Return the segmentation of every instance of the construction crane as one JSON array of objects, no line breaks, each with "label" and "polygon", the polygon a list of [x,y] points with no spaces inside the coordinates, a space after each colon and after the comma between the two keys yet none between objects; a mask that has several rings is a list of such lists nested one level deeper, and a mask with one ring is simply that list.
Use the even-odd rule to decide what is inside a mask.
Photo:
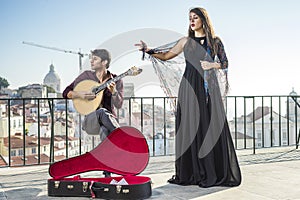
[{"label": "construction crane", "polygon": [[61,48],[51,47],[47,46],[33,43],[31,42],[27,42],[23,41],[22,43],[24,44],[33,46],[43,48],[52,50],[59,51],[66,53],[75,54],[79,55],[79,71],[81,74],[82,70],[82,58],[85,56],[89,56],[89,54],[87,54],[81,53],[81,52],[80,48],[78,52],[69,50],[59,49]]}]

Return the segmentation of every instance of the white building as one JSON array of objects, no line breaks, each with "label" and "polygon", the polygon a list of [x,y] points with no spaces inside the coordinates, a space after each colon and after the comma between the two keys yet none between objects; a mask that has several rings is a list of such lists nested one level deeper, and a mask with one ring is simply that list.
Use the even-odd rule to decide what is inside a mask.
[{"label": "white building", "polygon": [[132,97],[136,96],[134,94],[134,85],[135,84],[131,83],[124,82],[124,97]]},{"label": "white building", "polygon": [[[300,98],[295,98],[297,97],[297,93],[293,90],[295,89],[293,87],[292,92],[288,95],[292,97],[289,97],[287,102],[285,103],[289,104],[287,106],[287,115],[290,120],[294,122],[297,120],[297,121],[299,125],[300,123],[300,109],[298,105],[296,104],[295,100],[297,100],[297,102],[300,106]],[[296,99],[293,99],[294,98]],[[296,118],[297,116],[297,119]]]},{"label": "white building", "polygon": [[50,65],[50,69],[49,71],[45,77],[43,83],[48,86],[53,88],[55,91],[59,93],[61,88],[61,81],[58,75],[55,71],[54,69],[54,65],[52,64]]},{"label": "white building", "polygon": [[[246,139],[246,145],[252,145],[246,147],[252,147],[253,142],[253,135],[255,138],[255,143],[256,147],[267,147],[292,144],[295,144],[295,123],[287,118],[278,114],[269,107],[257,107],[254,112],[251,113],[246,116],[242,116],[229,122],[230,130],[231,128],[232,135],[234,135],[235,127],[235,122],[236,120],[237,133],[244,134],[246,133],[245,137]],[[242,148],[239,145],[238,148]]]},{"label": "white building", "polygon": [[[15,133],[19,133],[23,131],[23,118],[20,114],[12,112],[11,111],[10,118],[10,129],[11,135],[14,135]],[[8,137],[8,118],[6,106],[3,106],[3,104],[1,104],[0,109],[0,138],[3,138]]]},{"label": "white building", "polygon": [[18,92],[21,98],[43,98],[47,97],[47,88],[45,86],[38,84],[31,84],[26,86],[20,87],[19,86]]}]

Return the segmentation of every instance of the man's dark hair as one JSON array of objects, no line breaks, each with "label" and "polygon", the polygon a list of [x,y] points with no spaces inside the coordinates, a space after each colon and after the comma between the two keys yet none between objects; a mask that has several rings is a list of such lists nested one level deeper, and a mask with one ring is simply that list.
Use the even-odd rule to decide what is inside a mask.
[{"label": "man's dark hair", "polygon": [[96,49],[91,51],[92,55],[94,55],[100,57],[102,60],[103,61],[107,60],[107,63],[106,68],[109,68],[111,60],[111,56],[109,52],[110,51],[108,51],[105,49]]}]

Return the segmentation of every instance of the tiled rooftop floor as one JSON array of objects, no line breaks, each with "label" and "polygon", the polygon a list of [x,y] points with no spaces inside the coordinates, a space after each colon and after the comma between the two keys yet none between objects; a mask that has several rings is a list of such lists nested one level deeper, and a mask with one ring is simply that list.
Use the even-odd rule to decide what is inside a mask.
[{"label": "tiled rooftop floor", "polygon": [[[149,164],[141,175],[150,176],[153,182],[153,193],[151,199],[197,199],[214,200],[220,199],[224,200],[229,199],[252,199],[265,200],[276,199],[280,200],[287,199],[300,199],[300,149],[296,150],[295,147],[284,147],[278,148],[261,149],[257,150],[254,156],[251,150],[238,150],[237,152],[241,168],[243,178],[242,183],[239,187],[229,188],[223,187],[201,188],[197,186],[180,186],[169,184],[166,181],[174,174],[174,156],[151,157]],[[90,198],[76,197],[47,197],[47,179],[49,178],[47,165],[41,166],[20,167],[8,168],[0,168],[0,200],[12,199],[14,200],[23,199],[59,199],[82,200]],[[90,172],[82,174],[83,177],[92,177],[99,176],[100,172]]]}]

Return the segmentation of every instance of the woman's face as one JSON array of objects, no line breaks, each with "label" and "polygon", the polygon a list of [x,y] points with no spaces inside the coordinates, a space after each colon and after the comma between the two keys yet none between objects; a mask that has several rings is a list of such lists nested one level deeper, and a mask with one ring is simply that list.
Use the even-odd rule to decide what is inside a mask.
[{"label": "woman's face", "polygon": [[197,31],[203,28],[203,24],[201,19],[200,18],[196,13],[192,12],[191,11],[189,16],[190,26],[191,30],[196,31]]}]

